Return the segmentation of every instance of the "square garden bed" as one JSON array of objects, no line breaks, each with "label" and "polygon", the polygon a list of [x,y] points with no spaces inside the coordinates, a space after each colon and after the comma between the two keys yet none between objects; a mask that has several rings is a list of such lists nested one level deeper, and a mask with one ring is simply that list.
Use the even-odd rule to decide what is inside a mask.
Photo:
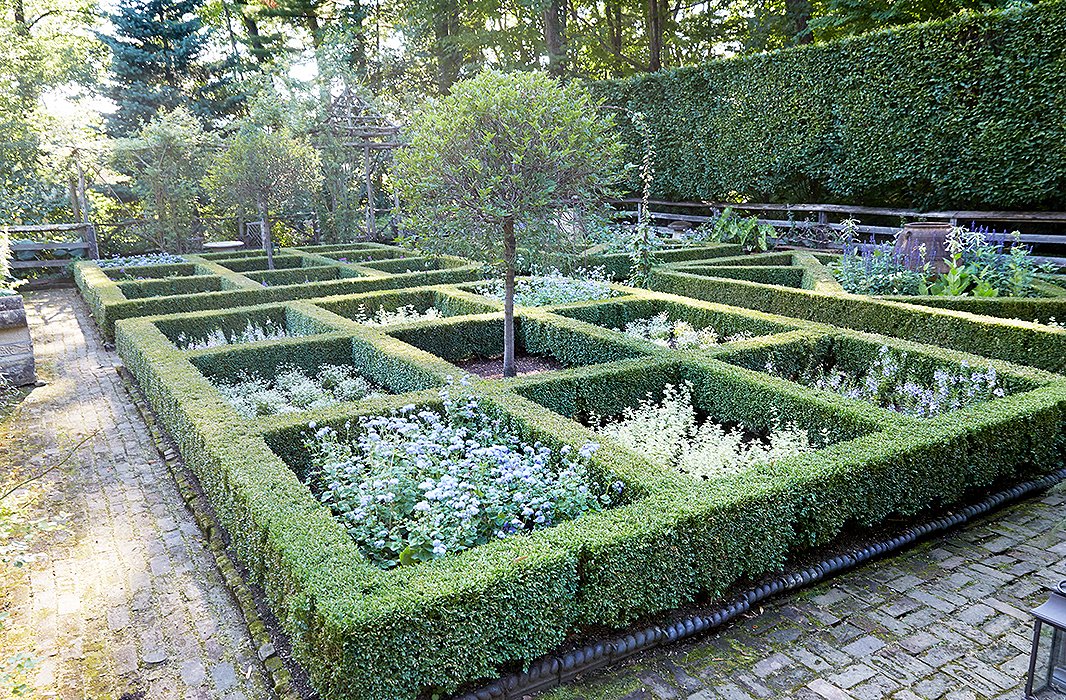
[{"label": "square garden bed", "polygon": [[806,387],[869,403],[898,413],[919,418],[931,418],[957,409],[980,404],[1034,388],[1032,381],[1002,369],[1002,363],[979,358],[959,360],[885,344],[840,336],[823,336],[819,338],[734,351],[721,357],[724,361],[790,381]]},{"label": "square garden bed", "polygon": [[[251,255],[234,259],[219,260],[215,262],[232,271],[240,273],[259,271],[269,271],[266,255],[261,253],[255,256]],[[278,252],[273,257],[275,270],[296,268],[314,264],[302,256],[290,253]]]},{"label": "square garden bed", "polygon": [[[562,323],[518,315],[515,319],[515,345],[516,361],[527,374],[615,361],[640,356],[646,352],[635,345],[607,334],[591,335]],[[440,323],[426,324],[389,331],[391,336],[454,364],[457,369],[488,378],[502,378],[503,334],[503,318],[501,313],[465,319],[460,318]]]},{"label": "square garden bed", "polygon": [[183,350],[202,350],[230,345],[267,341],[273,341],[331,332],[336,329],[294,308],[283,306],[256,308],[234,312],[210,312],[202,314],[163,318],[154,324],[174,345]]},{"label": "square garden bed", "polygon": [[401,257],[393,259],[375,260],[359,263],[365,267],[392,274],[400,274],[448,269],[455,266],[452,261],[442,258],[418,257]]},{"label": "square garden bed", "polygon": [[[621,288],[615,287],[600,271],[580,273],[572,277],[554,270],[550,273],[526,277],[516,279],[515,306],[538,307],[552,307],[603,300],[619,297],[626,293]],[[465,285],[463,289],[493,301],[502,306],[504,302],[504,282],[500,279],[493,279]]]},{"label": "square garden bed", "polygon": [[395,259],[406,257],[405,252],[399,249],[372,247],[350,247],[318,252],[318,254],[345,264],[365,263],[371,261]]},{"label": "square garden bed", "polygon": [[721,307],[697,306],[653,298],[622,298],[564,308],[554,311],[559,315],[575,319],[620,332],[629,337],[650,342],[658,346],[671,349],[709,349],[724,343],[791,331],[798,327],[760,314],[730,312]]},{"label": "square garden bed", "polygon": [[447,317],[495,312],[497,308],[487,303],[480,303],[468,296],[434,289],[415,289],[408,291],[392,291],[323,299],[315,302],[317,306],[354,321],[368,325],[381,327],[423,321],[429,321]]},{"label": "square garden bed", "polygon": [[411,367],[395,363],[377,363],[355,348],[360,342],[347,337],[294,338],[293,340],[264,346],[229,346],[190,353],[190,361],[240,416],[249,419],[326,410],[341,404],[365,401],[416,388],[426,388],[437,383],[434,378]]},{"label": "square garden bed", "polygon": [[323,422],[275,428],[263,434],[268,445],[293,471],[352,538],[366,560],[384,570],[440,560],[454,561],[455,555],[514,537],[526,536],[630,501],[627,485],[600,460],[593,459],[597,444],[564,444],[557,437],[527,425],[496,402],[476,397],[465,383],[454,383],[435,393],[425,392],[395,397],[372,408],[337,410]]},{"label": "square garden bed", "polygon": [[325,265],[321,266],[300,267],[249,272],[242,273],[248,278],[259,282],[264,286],[278,286],[339,279],[343,277],[355,277],[360,275],[352,270],[343,270],[336,266]]},{"label": "square garden bed", "polygon": [[700,364],[665,362],[654,365],[635,362],[623,367],[591,368],[576,377],[527,381],[516,389],[519,394],[567,418],[580,422],[602,440],[612,441],[637,454],[704,481],[736,476],[751,469],[767,468],[779,461],[808,454],[830,445],[872,433],[878,429],[875,419],[808,399],[801,394],[760,383],[718,363]]},{"label": "square garden bed", "polygon": [[156,279],[150,279],[134,281],[122,281],[117,283],[117,287],[127,299],[140,299],[154,297],[190,294],[219,291],[223,289],[222,278],[216,275],[194,275],[190,276],[175,276]]}]

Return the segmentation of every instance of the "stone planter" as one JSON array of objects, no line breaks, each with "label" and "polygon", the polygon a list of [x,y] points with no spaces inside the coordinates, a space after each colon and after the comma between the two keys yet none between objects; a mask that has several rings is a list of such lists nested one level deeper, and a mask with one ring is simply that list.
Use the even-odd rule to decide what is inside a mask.
[{"label": "stone planter", "polygon": [[8,381],[16,386],[22,386],[35,383],[36,379],[32,340],[28,328],[23,299],[20,295],[2,295],[0,299],[0,372]]},{"label": "stone planter", "polygon": [[947,222],[912,222],[906,224],[897,236],[895,242],[895,253],[909,269],[917,269],[922,266],[923,260],[920,250],[924,244],[924,261],[931,263],[936,273],[945,273],[948,268],[946,240],[953,226]]}]

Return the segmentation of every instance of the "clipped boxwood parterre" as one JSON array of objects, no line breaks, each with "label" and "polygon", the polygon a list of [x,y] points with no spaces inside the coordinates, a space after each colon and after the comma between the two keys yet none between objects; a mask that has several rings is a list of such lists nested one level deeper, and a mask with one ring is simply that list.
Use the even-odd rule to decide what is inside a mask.
[{"label": "clipped boxwood parterre", "polygon": [[[129,268],[122,274],[102,269],[90,260],[74,264],[74,278],[94,317],[107,338],[113,337],[115,322],[120,319],[185,312],[215,310],[298,299],[439,283],[461,282],[480,278],[479,266],[463,259],[444,255],[425,265],[425,258],[409,256],[407,252],[394,246],[366,243],[356,249],[374,256],[372,260],[412,259],[411,269],[382,270],[352,262],[342,262],[323,254],[332,252],[332,247],[291,249],[280,249],[275,256],[275,271],[267,270],[265,254],[251,251],[185,256],[189,265],[157,266],[163,268],[180,268],[181,276],[167,276],[171,270],[155,271],[143,268]],[[129,276],[131,270],[135,276],[163,278],[125,281],[116,281],[113,277]]]},{"label": "clipped boxwood parterre", "polygon": [[[801,319],[940,346],[1056,372],[1066,371],[1066,331],[1040,323],[1051,318],[1066,319],[1066,299],[1057,285],[1046,283],[1040,288],[1050,296],[1030,298],[1013,297],[991,298],[934,296],[914,297],[875,297],[846,293],[825,265],[829,257],[798,251],[789,253],[769,253],[732,258],[722,257],[660,265],[653,274],[652,288],[710,302],[725,303]],[[781,280],[775,270],[793,270],[793,280]],[[754,272],[743,276],[735,273],[745,265]],[[792,256],[790,266],[781,267],[784,255]],[[779,284],[798,280],[799,285]]]},{"label": "clipped boxwood parterre", "polygon": [[[562,371],[470,383],[486,410],[503,417],[526,438],[554,445],[600,442],[591,464],[598,478],[622,479],[626,486],[621,505],[548,528],[417,565],[384,571],[365,560],[354,541],[301,481],[308,462],[301,439],[309,421],[333,426],[409,404],[435,406],[438,389],[461,371],[447,360],[498,351],[501,316],[498,303],[432,277],[411,288],[346,288],[342,295],[313,281],[279,299],[249,285],[238,287],[254,305],[186,308],[179,296],[158,307],[131,306],[85,264],[78,275],[85,296],[113,325],[118,351],[200,481],[231,539],[231,546],[292,640],[294,653],[324,698],[411,699],[426,691],[445,692],[547,653],[578,629],[621,625],[710,596],[721,596],[735,582],[778,569],[795,553],[831,542],[845,530],[964,501],[990,487],[1054,470],[1063,462],[1066,421],[1066,378],[1037,368],[854,330],[863,303],[886,311],[879,330],[914,339],[946,317],[960,328],[1005,327],[997,354],[1010,356],[1013,342],[1032,349],[1030,325],[916,306],[679,271],[660,270],[656,283],[688,295],[617,287],[624,294],[607,300],[518,310],[518,335],[527,352],[552,355],[568,367]],[[700,414],[758,429],[778,418],[833,437],[826,446],[743,475],[703,483],[592,434],[583,422],[591,415],[610,416],[680,381],[689,383]],[[884,345],[906,352],[922,368],[993,365],[1010,389],[1005,397],[921,420],[761,372],[768,355],[781,362],[815,353],[833,353],[851,367],[870,363]],[[324,362],[348,362],[389,394],[309,412],[243,420],[224,402],[209,380],[245,371],[269,373],[284,363],[311,367]],[[704,350],[669,350],[613,330],[663,312],[727,335],[744,332],[751,336]],[[179,350],[173,339],[266,318],[305,335],[191,351]],[[407,307],[440,310],[442,318],[376,328],[353,321],[367,310]],[[850,304],[834,326],[812,321],[805,309],[820,304]],[[694,297],[727,299],[731,284],[752,290],[732,307]],[[806,286],[832,285],[814,269],[801,271]],[[204,258],[192,264],[214,270],[218,263]]]}]

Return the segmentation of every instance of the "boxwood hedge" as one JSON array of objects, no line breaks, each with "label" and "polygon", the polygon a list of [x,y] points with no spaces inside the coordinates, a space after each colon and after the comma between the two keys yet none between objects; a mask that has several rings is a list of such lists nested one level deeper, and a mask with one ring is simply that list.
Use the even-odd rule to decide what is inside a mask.
[{"label": "boxwood hedge", "polygon": [[[1047,319],[1066,317],[1066,298],[1057,296],[1038,298],[908,297],[874,297],[846,293],[820,258],[808,252],[791,252],[792,266],[738,264],[736,259],[720,258],[662,265],[655,270],[651,285],[656,290],[867,332],[926,343],[1057,372],[1066,371],[1066,331],[1046,325]],[[779,260],[765,255],[751,255],[752,261]],[[737,270],[751,268],[752,274],[738,275]],[[772,270],[791,271],[789,279]]]},{"label": "boxwood hedge", "polygon": [[[277,299],[266,290],[237,290],[262,305],[124,319],[112,311],[130,303],[98,269],[85,264],[78,273],[87,298],[114,327],[117,349],[203,487],[231,539],[231,546],[292,641],[293,652],[322,697],[396,700],[449,691],[547,653],[577,631],[622,625],[706,597],[720,596],[735,582],[777,569],[798,552],[831,542],[844,531],[964,501],[993,486],[1057,469],[1063,463],[1066,420],[1066,378],[1031,367],[992,360],[1013,391],[1003,398],[922,421],[759,372],[762,356],[801,357],[805,348],[835,348],[855,366],[870,362],[883,344],[905,350],[927,367],[989,363],[981,357],[850,329],[874,324],[858,302],[838,296],[666,270],[656,278],[659,285],[690,293],[690,297],[634,289],[607,301],[519,310],[520,338],[529,352],[551,354],[572,366],[564,370],[509,380],[473,380],[470,385],[486,410],[507,420],[524,438],[554,445],[601,442],[591,461],[597,476],[624,481],[626,498],[619,506],[534,533],[495,542],[424,564],[385,571],[372,565],[301,480],[308,461],[300,438],[309,421],[332,426],[407,404],[435,406],[438,388],[460,371],[450,362],[468,354],[499,352],[499,304],[447,284],[331,295],[326,283],[310,283],[311,293]],[[612,415],[679,381],[690,383],[700,414],[758,429],[779,418],[832,438],[822,448],[740,476],[702,483],[592,433],[583,422],[591,414]],[[231,410],[207,379],[294,360],[310,367],[323,358],[350,364],[395,394],[308,412],[244,421]],[[663,311],[696,324],[754,335],[706,350],[668,350],[611,330]],[[883,330],[920,338],[922,325],[950,319],[956,329],[1003,325],[1001,355],[1036,331],[1017,324],[889,302],[876,302]],[[315,334],[187,353],[171,342],[177,334],[270,316]],[[408,306],[440,309],[445,317],[388,328],[356,323],[361,308]],[[693,298],[728,298],[744,289],[753,310]],[[178,298],[147,312],[188,310]],[[840,327],[803,320],[832,312]],[[804,311],[824,303],[825,312]]]},{"label": "boxwood hedge", "polygon": [[[386,270],[338,261],[315,252],[317,248],[280,249],[275,257],[275,271],[267,271],[266,257],[257,251],[185,256],[195,274],[155,279],[116,282],[108,273],[91,261],[80,261],[73,266],[75,281],[106,337],[113,337],[115,322],[120,319],[183,312],[215,310],[300,299],[440,283],[462,282],[479,278],[479,266],[463,259],[445,256],[432,260],[416,257],[409,266],[402,263],[408,254],[403,249],[379,244],[363,244],[357,249],[380,255],[380,259],[395,263],[395,269]],[[162,276],[166,271],[156,271],[154,276]]]}]

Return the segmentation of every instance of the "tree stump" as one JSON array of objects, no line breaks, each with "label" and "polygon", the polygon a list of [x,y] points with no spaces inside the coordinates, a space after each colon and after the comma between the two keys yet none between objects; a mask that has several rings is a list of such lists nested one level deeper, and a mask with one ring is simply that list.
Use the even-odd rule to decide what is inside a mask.
[{"label": "tree stump", "polygon": [[[948,270],[947,236],[953,228],[949,222],[910,222],[897,235],[895,242],[895,255],[909,269],[916,270],[921,268],[925,262],[931,263],[934,270],[942,274]],[[924,258],[922,251],[924,245]]]}]

